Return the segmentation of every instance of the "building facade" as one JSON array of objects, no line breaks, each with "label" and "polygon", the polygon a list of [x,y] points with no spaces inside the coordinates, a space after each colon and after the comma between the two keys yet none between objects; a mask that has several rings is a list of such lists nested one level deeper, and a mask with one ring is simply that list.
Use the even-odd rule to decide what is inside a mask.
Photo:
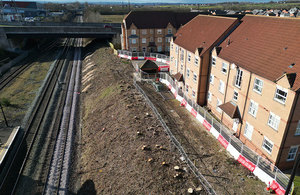
[{"label": "building facade", "polygon": [[208,80],[210,69],[210,62],[211,50],[235,28],[240,22],[235,18],[228,18],[213,16],[198,15],[179,30],[176,35],[171,41],[170,58],[170,75],[176,75],[175,78],[182,78],[180,81],[176,80],[177,84],[183,91],[187,97],[200,105],[205,105],[206,101]]},{"label": "building facade", "polygon": [[[299,96],[300,80],[297,76],[297,72],[300,71],[300,54],[296,52],[297,47],[300,43],[300,38],[296,38],[300,31],[300,21],[293,19],[286,19],[257,16],[250,16],[246,15],[237,29],[221,43],[219,47],[215,47],[212,52],[211,63],[211,72],[209,82],[209,87],[207,97],[207,106],[215,116],[221,120],[240,140],[252,149],[272,162],[281,169],[285,169],[292,168],[300,143],[300,109]],[[280,29],[295,29],[286,31],[279,33]]]},{"label": "building facade", "polygon": [[189,21],[197,15],[197,13],[178,13],[163,11],[132,11],[125,17],[122,24],[122,28],[121,41],[122,49],[134,52],[148,52],[169,53],[170,49],[170,43],[171,39],[180,27]]}]

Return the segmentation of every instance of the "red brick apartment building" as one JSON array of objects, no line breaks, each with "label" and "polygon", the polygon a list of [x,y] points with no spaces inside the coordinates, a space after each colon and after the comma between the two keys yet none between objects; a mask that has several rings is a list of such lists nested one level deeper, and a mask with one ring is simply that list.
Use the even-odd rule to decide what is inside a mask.
[{"label": "red brick apartment building", "polygon": [[170,74],[173,75],[176,80],[178,86],[181,87],[185,95],[200,105],[204,105],[206,101],[209,71],[211,53],[212,49],[226,37],[239,23],[238,19],[234,18],[229,18],[214,16],[199,15],[193,19],[178,30],[175,37],[171,40],[170,61]]},{"label": "red brick apartment building", "polygon": [[169,53],[170,47],[170,41],[173,36],[181,26],[185,24],[193,18],[199,14],[197,13],[178,13],[167,11],[131,11],[123,20],[122,27],[121,42],[122,50],[136,51],[141,52],[150,52]]},{"label": "red brick apartment building", "polygon": [[240,138],[246,145],[271,161],[281,169],[287,169],[292,167],[300,144],[300,102],[299,98],[300,80],[298,73],[300,70],[300,20],[280,18],[246,15],[241,21],[241,23],[219,46],[214,48],[212,52],[211,63],[211,70],[207,100],[207,105],[211,110],[214,115],[218,118]]}]

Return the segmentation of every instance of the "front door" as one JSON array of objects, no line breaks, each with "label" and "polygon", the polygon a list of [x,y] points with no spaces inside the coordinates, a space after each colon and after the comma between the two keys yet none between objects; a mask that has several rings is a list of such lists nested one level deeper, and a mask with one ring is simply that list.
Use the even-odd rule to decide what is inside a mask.
[{"label": "front door", "polygon": [[233,132],[236,132],[239,124],[239,120],[236,120],[236,118],[233,122],[233,127],[231,128],[235,131]]}]

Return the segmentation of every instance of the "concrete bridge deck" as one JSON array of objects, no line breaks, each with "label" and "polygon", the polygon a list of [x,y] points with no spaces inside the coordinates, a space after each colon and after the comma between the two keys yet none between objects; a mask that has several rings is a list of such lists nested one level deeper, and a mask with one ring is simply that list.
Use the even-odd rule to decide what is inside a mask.
[{"label": "concrete bridge deck", "polygon": [[7,38],[20,37],[79,37],[85,38],[89,37],[102,38],[107,38],[112,37],[117,35],[118,36],[121,32],[121,23],[54,23],[32,22],[28,23],[24,22],[19,23],[15,22],[13,23],[0,23],[0,32],[4,33]]}]

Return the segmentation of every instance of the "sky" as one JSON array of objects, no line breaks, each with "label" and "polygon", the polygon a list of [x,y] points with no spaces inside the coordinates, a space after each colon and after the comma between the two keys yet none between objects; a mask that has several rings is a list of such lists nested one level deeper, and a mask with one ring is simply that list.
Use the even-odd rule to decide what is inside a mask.
[{"label": "sky", "polygon": [[[209,3],[228,2],[235,2],[239,1],[240,2],[268,2],[272,0],[129,0],[131,4],[132,3],[196,3]],[[82,2],[80,3],[89,2],[93,3],[110,2],[114,3],[118,2],[121,2],[128,3],[128,0],[21,0],[22,1],[28,1],[45,2],[51,2],[55,3],[60,2]],[[15,1],[19,1],[19,0],[15,0]]]}]

